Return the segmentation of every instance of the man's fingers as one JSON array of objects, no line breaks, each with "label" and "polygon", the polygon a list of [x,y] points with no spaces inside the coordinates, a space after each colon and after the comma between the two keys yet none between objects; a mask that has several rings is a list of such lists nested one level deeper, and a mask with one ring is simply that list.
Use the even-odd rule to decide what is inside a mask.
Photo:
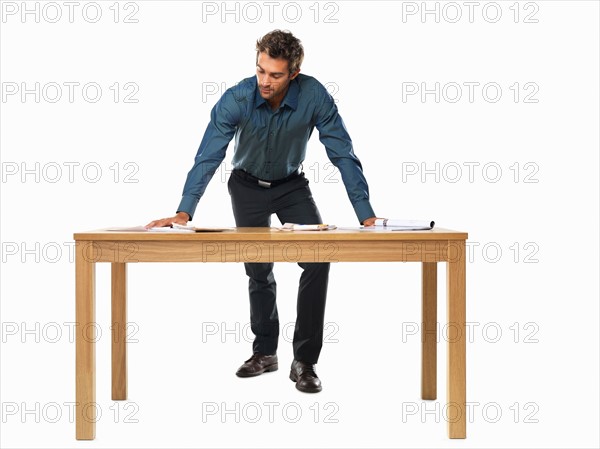
[{"label": "man's fingers", "polygon": [[145,228],[159,227],[163,227],[171,225],[172,221],[172,219],[168,218],[166,219],[162,219],[153,221],[146,225]]},{"label": "man's fingers", "polygon": [[163,227],[170,226],[174,223],[185,225],[187,224],[187,220],[186,219],[179,216],[178,216],[166,218],[161,219],[152,221],[146,225],[145,226],[146,229],[154,227]]}]

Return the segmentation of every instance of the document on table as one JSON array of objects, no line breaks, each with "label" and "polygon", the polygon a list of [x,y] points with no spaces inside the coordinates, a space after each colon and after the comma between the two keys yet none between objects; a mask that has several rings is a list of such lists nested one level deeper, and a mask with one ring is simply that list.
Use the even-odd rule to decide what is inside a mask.
[{"label": "document on table", "polygon": [[126,232],[164,232],[168,233],[179,232],[221,232],[225,231],[234,230],[234,228],[201,227],[197,227],[192,225],[181,225],[175,223],[171,226],[161,227],[145,228],[144,226],[124,227],[113,227],[106,229],[107,231]]},{"label": "document on table", "polygon": [[422,220],[400,219],[375,219],[375,228],[385,228],[393,231],[412,230],[430,230],[434,228],[435,222],[432,220]]},{"label": "document on table", "polygon": [[336,225],[322,224],[304,224],[288,223],[284,223],[282,227],[277,229],[284,231],[323,231],[336,229],[337,227]]},{"label": "document on table", "polygon": [[[198,227],[194,225],[180,225],[173,222],[171,231],[181,231],[204,232],[217,232],[230,231],[235,230],[235,228],[227,227]],[[157,231],[163,228],[150,228],[151,231]]]},{"label": "document on table", "polygon": [[404,231],[427,230],[433,229],[435,222],[431,220],[419,220],[397,219],[376,219],[374,226],[346,227],[340,227],[339,230],[354,230],[370,232],[381,232]]}]

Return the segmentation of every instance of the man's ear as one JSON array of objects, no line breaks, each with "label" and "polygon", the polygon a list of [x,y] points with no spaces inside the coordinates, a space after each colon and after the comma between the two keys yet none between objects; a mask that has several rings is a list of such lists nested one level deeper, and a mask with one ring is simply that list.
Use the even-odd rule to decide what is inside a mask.
[{"label": "man's ear", "polygon": [[298,69],[298,70],[290,75],[290,80],[292,80],[300,73],[300,69]]}]

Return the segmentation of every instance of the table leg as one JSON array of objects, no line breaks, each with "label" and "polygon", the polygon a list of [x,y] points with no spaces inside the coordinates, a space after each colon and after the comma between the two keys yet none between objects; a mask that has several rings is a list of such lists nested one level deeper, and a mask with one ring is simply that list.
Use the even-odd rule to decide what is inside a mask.
[{"label": "table leg", "polygon": [[95,319],[95,263],[88,256],[93,250],[89,242],[76,242],[76,249],[75,263],[76,317],[76,440],[90,440],[95,438],[96,409],[95,392],[95,342],[98,336]]},{"label": "table leg", "polygon": [[112,341],[111,350],[112,358],[111,362],[112,372],[112,400],[127,400],[127,347],[126,343],[127,317],[127,298],[126,294],[127,276],[127,267],[126,263],[111,263],[111,305]]},{"label": "table leg", "polygon": [[421,390],[421,397],[425,400],[435,400],[437,397],[437,291],[437,262],[422,262],[422,326],[421,330],[422,342]]},{"label": "table leg", "polygon": [[465,241],[450,243],[447,264],[447,310],[448,332],[446,333],[448,340],[447,390],[448,438],[466,438],[466,329],[465,325],[466,317],[466,270]]}]

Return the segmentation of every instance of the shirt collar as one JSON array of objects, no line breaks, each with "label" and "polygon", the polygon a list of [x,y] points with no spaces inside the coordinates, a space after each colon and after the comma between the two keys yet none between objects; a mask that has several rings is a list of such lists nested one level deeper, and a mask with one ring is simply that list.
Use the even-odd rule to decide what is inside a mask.
[{"label": "shirt collar", "polygon": [[[298,78],[296,77],[290,82],[288,90],[280,106],[281,107],[284,105],[288,105],[291,109],[296,110],[298,105],[298,101],[299,87]],[[264,103],[268,103],[266,101],[260,94],[258,83],[256,84],[255,101],[255,109],[259,107]]]}]

